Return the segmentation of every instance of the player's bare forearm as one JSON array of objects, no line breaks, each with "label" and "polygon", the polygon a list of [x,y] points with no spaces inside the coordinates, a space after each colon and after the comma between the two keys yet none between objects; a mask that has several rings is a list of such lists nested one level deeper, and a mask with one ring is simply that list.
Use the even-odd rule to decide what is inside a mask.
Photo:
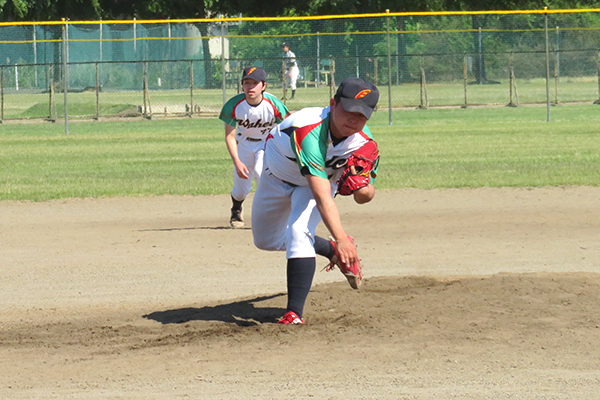
[{"label": "player's bare forearm", "polygon": [[324,223],[332,235],[336,240],[341,239],[347,236],[342,226],[338,209],[331,195],[331,184],[327,179],[310,175],[305,175],[312,193],[315,200],[322,219]]},{"label": "player's bare forearm", "polygon": [[364,204],[369,202],[374,198],[375,192],[375,187],[370,184],[366,186],[357,190],[353,193],[354,201],[359,204]]},{"label": "player's bare forearm", "polygon": [[306,178],[316,202],[318,211],[320,212],[323,222],[337,243],[337,249],[343,262],[354,263],[358,260],[355,246],[349,239],[341,223],[339,211],[331,195],[331,184],[329,180],[311,175],[307,175]]},{"label": "player's bare forearm", "polygon": [[227,148],[230,155],[233,161],[239,160],[238,155],[237,148],[237,144],[235,136],[236,134],[236,130],[235,126],[227,125],[229,124],[224,124],[225,128],[225,139]]},{"label": "player's bare forearm", "polygon": [[238,154],[237,147],[236,134],[236,130],[235,126],[225,124],[225,138],[226,144],[228,151],[236,169],[237,174],[242,178],[248,179],[248,174],[249,172],[246,166],[241,161]]}]

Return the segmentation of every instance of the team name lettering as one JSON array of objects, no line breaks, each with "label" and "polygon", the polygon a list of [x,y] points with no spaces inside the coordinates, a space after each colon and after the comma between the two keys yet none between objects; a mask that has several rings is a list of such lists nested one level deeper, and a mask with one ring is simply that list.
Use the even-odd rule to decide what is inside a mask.
[{"label": "team name lettering", "polygon": [[240,127],[249,128],[262,128],[274,126],[276,124],[276,120],[274,119],[270,121],[264,122],[259,118],[258,120],[254,122],[249,122],[251,121],[247,119],[243,120],[239,120],[238,118],[237,122]]}]

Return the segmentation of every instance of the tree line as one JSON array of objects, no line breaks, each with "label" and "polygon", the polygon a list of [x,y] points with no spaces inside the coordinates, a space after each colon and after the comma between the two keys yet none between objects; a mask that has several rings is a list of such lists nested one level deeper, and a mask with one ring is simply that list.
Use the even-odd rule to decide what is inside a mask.
[{"label": "tree line", "polygon": [[133,19],[194,18],[210,18],[219,15],[259,17],[378,13],[387,10],[395,12],[444,11],[471,11],[541,9],[547,7],[551,9],[596,8],[600,7],[600,0],[425,0],[407,0],[400,2],[396,0],[290,0],[283,2],[270,2],[267,8],[263,0],[63,0],[59,1],[39,0],[0,0],[0,21],[52,21],[67,18],[72,20],[103,19]]},{"label": "tree line", "polygon": [[[65,18],[72,20],[109,20],[187,18],[201,19],[222,16],[264,17],[378,13],[388,10],[392,12],[449,11],[476,11],[497,10],[542,9],[600,8],[600,0],[421,0],[406,0],[401,2],[394,0],[294,0],[270,2],[266,8],[264,0],[63,0],[59,1],[39,0],[0,0],[0,21],[56,21]],[[208,46],[202,46],[205,73],[208,83],[214,71]],[[469,17],[473,29],[486,26],[486,19],[495,17],[488,15],[473,15]],[[478,65],[479,60],[475,60],[476,80],[481,83],[486,83],[485,65]],[[208,24],[201,23],[196,24],[203,38],[208,36]],[[327,21],[320,21],[324,26],[315,28],[321,32],[327,32]],[[402,30],[403,19],[398,19],[396,29]],[[400,44],[399,54],[405,53],[404,43]],[[53,29],[50,35],[60,35],[60,31]],[[54,59],[59,60],[60,56],[57,52]],[[367,47],[377,43],[365,43]],[[474,34],[473,40],[477,40]]]}]

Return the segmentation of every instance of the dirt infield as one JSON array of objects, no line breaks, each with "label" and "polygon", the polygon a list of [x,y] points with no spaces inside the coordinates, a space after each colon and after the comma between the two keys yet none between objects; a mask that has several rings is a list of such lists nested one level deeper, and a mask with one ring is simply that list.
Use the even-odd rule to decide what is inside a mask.
[{"label": "dirt infield", "polygon": [[0,202],[0,399],[161,399],[198,398],[237,399],[597,399],[600,392],[600,188],[572,187],[566,188],[379,191],[372,204],[359,206],[344,198],[337,199],[347,231],[355,236],[366,279],[360,291],[351,290],[339,272],[317,272],[305,314],[307,325],[290,327],[273,324],[285,307],[285,254],[261,252],[253,247],[250,229],[228,230],[229,196],[75,199],[39,203]]}]

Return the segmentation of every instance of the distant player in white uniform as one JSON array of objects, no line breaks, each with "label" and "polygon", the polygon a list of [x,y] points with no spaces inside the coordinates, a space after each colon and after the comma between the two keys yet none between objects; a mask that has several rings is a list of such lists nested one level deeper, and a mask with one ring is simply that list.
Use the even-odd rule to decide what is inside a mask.
[{"label": "distant player in white uniform", "polygon": [[[271,131],[265,145],[264,171],[254,197],[252,211],[252,230],[255,245],[261,249],[271,251],[286,251],[288,296],[287,311],[279,323],[286,324],[304,323],[302,314],[316,268],[316,254],[324,256],[333,262],[340,261],[349,268],[342,269],[352,287],[358,288],[362,275],[355,245],[342,226],[339,213],[333,198],[337,181],[344,170],[348,156],[373,138],[366,124],[378,102],[379,92],[375,86],[359,78],[349,78],[342,82],[329,106],[324,108],[305,108],[293,114]],[[360,204],[370,202],[375,195],[374,182],[376,167],[368,185],[354,192],[354,200]],[[322,220],[334,239],[330,241],[315,235],[317,226]]]},{"label": "distant player in white uniform", "polygon": [[299,75],[299,68],[296,60],[296,56],[290,49],[288,44],[285,42],[282,44],[286,78],[284,84],[288,88],[292,90],[291,100],[295,98],[296,87],[296,83]]},{"label": "distant player in white uniform", "polygon": [[249,67],[243,70],[242,82],[243,92],[231,98],[223,107],[219,117],[225,124],[225,141],[234,165],[234,185],[231,193],[232,203],[230,223],[233,228],[240,228],[244,226],[242,204],[251,190],[252,177],[259,183],[263,167],[264,142],[270,130],[278,123],[282,122],[289,114],[287,107],[275,96],[265,91],[267,85],[266,80],[266,73],[262,68],[254,67]]}]

